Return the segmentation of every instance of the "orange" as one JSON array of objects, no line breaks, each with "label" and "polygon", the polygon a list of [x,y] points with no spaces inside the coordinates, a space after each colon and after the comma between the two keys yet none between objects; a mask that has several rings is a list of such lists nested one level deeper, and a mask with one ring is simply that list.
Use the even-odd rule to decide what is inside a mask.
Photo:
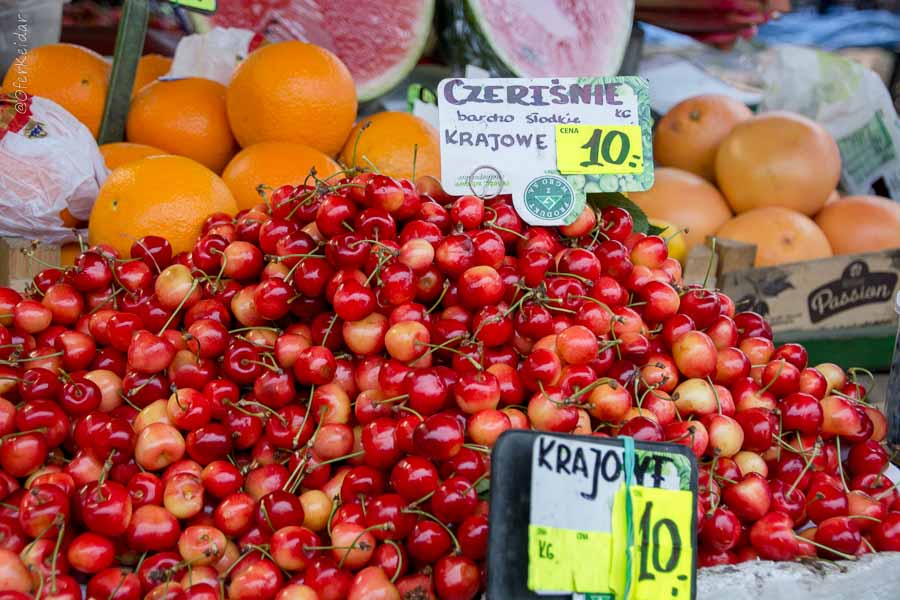
[{"label": "orange", "polygon": [[727,96],[715,94],[705,94],[687,99],[675,105],[659,122],[654,134],[653,143],[654,160],[659,165],[679,168],[696,174],[712,182],[715,181],[715,158],[719,145],[736,124],[751,118],[753,114],[749,108],[741,102]]},{"label": "orange", "polygon": [[83,228],[86,224],[85,222],[80,220],[70,213],[69,209],[64,207],[59,213],[60,218],[65,228]]},{"label": "orange", "polygon": [[81,247],[80,243],[76,241],[77,242],[70,242],[63,245],[60,250],[60,265],[63,267],[73,266],[77,258],[81,253]]},{"label": "orange", "polygon": [[333,53],[314,45],[296,41],[286,41],[262,46],[253,52],[238,65],[228,88],[227,99],[228,117],[235,136],[242,147],[265,141],[285,141],[301,143],[312,147],[334,157],[344,144],[356,118],[357,100],[354,82],[346,66]]},{"label": "orange", "polygon": [[715,235],[720,238],[734,240],[753,244],[757,246],[755,266],[760,267],[818,259],[832,256],[832,249],[824,233],[811,219],[799,212],[781,207],[761,207],[742,213],[721,226]]},{"label": "orange", "polygon": [[900,248],[900,205],[890,199],[877,196],[848,196],[828,203],[816,216],[815,221],[821,227],[829,241],[835,254],[854,254]]},{"label": "orange", "polygon": [[341,170],[339,165],[329,157],[313,148],[299,144],[286,142],[265,142],[249,146],[238,153],[224,169],[222,177],[235,197],[240,209],[248,209],[262,201],[257,189],[261,184],[273,189],[286,184],[298,185],[303,183],[314,166],[317,178],[324,179]]},{"label": "orange", "polygon": [[[340,155],[341,160],[345,165],[371,169],[373,165],[380,173],[398,178],[413,179],[414,158],[415,154],[415,176],[432,176],[440,180],[441,167],[440,162],[440,143],[438,131],[427,122],[409,113],[385,112],[362,118],[350,133]],[[354,164],[354,147],[356,159]]]},{"label": "orange", "polygon": [[148,54],[143,56],[139,59],[132,91],[132,98],[144,87],[150,83],[167,74],[171,67],[172,59],[158,54]]},{"label": "orange", "polygon": [[829,133],[820,125],[800,115],[784,112],[769,112],[736,125],[719,147],[716,158],[716,181],[734,211],[738,213],[764,206],[782,206],[812,216],[821,209],[838,183],[841,170],[841,159],[837,144]]},{"label": "orange", "polygon": [[129,256],[131,246],[135,240],[147,235],[158,235],[168,239],[176,253],[190,250],[201,231],[202,225],[208,215],[215,212],[236,213],[237,207],[234,198],[226,185],[218,176],[202,165],[185,157],[165,155],[143,158],[120,167],[112,172],[101,188],[91,213],[88,232],[90,245],[108,244],[115,248],[124,256]]},{"label": "orange", "polygon": [[228,123],[225,106],[225,87],[217,82],[200,78],[186,78],[172,81],[156,81],[143,88],[133,99],[126,126],[126,134],[129,141],[156,147],[171,153],[188,157],[219,173],[238,149]]},{"label": "orange", "polygon": [[679,229],[686,229],[685,238],[687,253],[696,245],[705,243],[706,237],[713,234],[720,226],[731,218],[732,214],[724,198],[716,188],[704,179],[692,173],[678,169],[662,167],[656,170],[654,186],[644,192],[633,192],[628,195],[651,218],[663,220]]},{"label": "orange", "polygon": [[58,103],[89,128],[94,137],[98,135],[107,93],[110,70],[110,65],[98,54],[88,49],[70,44],[50,44],[32,49],[14,61],[5,75],[2,86],[5,92],[24,91],[33,95],[42,96]]},{"label": "orange", "polygon": [[148,145],[125,142],[116,142],[114,143],[104,144],[99,147],[100,151],[104,158],[107,168],[111,170],[129,162],[149,156],[168,154],[167,152]]}]

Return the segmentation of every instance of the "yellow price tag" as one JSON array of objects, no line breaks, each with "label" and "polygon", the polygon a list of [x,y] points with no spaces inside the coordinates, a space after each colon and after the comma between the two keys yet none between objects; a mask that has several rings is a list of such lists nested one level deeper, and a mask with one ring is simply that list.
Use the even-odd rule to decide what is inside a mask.
[{"label": "yellow price tag", "polygon": [[636,600],[649,600],[690,598],[692,588],[693,568],[693,549],[691,543],[691,532],[694,509],[693,497],[691,491],[680,491],[641,487],[632,487],[636,534],[638,574]]},{"label": "yellow price tag", "polygon": [[528,589],[535,591],[547,591],[570,592],[574,591],[572,571],[568,544],[570,539],[570,530],[530,524],[529,529]]},{"label": "yellow price tag", "polygon": [[206,13],[215,13],[217,9],[217,0],[166,0],[171,4],[182,7],[188,10]]},{"label": "yellow price tag", "polygon": [[558,171],[562,174],[630,174],[644,172],[643,141],[640,125],[556,125],[556,161]]},{"label": "yellow price tag", "polygon": [[586,532],[578,531],[573,533],[570,544],[570,555],[572,563],[575,592],[606,593],[611,592],[609,578],[612,556],[612,534],[608,532],[598,532],[594,531]]},{"label": "yellow price tag", "polygon": [[[634,525],[634,547],[632,553],[631,592],[626,600],[677,600],[690,598],[693,584],[693,554],[691,530],[694,507],[692,492],[632,486],[631,490]],[[616,495],[613,512],[613,556],[611,572],[611,584],[619,599],[624,593],[626,576],[625,546],[626,538],[625,491],[623,487]]]}]

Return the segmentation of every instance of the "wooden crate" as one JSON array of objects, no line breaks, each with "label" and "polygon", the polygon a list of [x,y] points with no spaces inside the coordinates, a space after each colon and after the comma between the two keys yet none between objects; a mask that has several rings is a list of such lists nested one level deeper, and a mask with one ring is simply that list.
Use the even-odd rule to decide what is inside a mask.
[{"label": "wooden crate", "polygon": [[34,276],[49,265],[61,265],[60,245],[37,243],[23,238],[1,237],[0,242],[0,286],[13,288],[19,291],[24,290],[27,285],[31,283]]}]

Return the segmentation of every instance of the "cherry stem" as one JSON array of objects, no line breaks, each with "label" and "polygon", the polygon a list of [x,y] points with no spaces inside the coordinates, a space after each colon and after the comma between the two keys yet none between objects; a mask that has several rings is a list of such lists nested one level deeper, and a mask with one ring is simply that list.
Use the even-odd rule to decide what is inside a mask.
[{"label": "cherry stem", "polygon": [[411,413],[417,416],[421,422],[425,420],[423,415],[417,411],[408,406],[402,404],[395,407],[399,410],[403,410]]},{"label": "cherry stem", "polygon": [[372,120],[368,120],[364,123],[363,123],[358,132],[354,141],[352,156],[351,168],[357,168],[357,156],[358,146],[362,135],[365,130],[372,124]]},{"label": "cherry stem", "polygon": [[12,361],[6,361],[4,360],[0,361],[0,364],[11,366],[15,366],[19,363],[27,362],[36,361],[48,358],[63,356],[64,352],[62,351],[53,353],[37,356],[22,358],[17,358]]},{"label": "cherry stem", "polygon": [[373,403],[378,404],[384,404],[402,400],[408,399],[410,395],[406,394],[401,395],[379,400],[374,401]]},{"label": "cherry stem", "polygon": [[786,359],[779,359],[779,367],[774,377],[763,387],[759,390],[758,394],[762,394],[766,392],[778,379],[783,370],[784,366],[786,363]]},{"label": "cherry stem", "polygon": [[900,488],[900,482],[899,482],[883,490],[874,496],[877,501],[884,497],[896,490]]},{"label": "cherry stem", "polygon": [[33,429],[20,431],[11,433],[0,437],[0,442],[17,437],[28,434],[37,433],[46,433],[47,429],[46,427],[40,427]]},{"label": "cherry stem", "polygon": [[585,277],[571,273],[562,272],[554,271],[547,271],[545,275],[566,277],[573,278],[587,285],[593,283],[591,280]]},{"label": "cherry stem", "polygon": [[192,296],[198,285],[198,280],[194,279],[187,293],[183,297],[173,313],[169,317],[166,322],[157,335],[160,336],[166,331],[176,316],[183,307],[188,299]]},{"label": "cherry stem", "polygon": [[329,337],[338,318],[337,314],[334,314],[330,321],[328,328],[326,330],[321,343],[322,346],[325,347]]},{"label": "cherry stem", "polygon": [[339,569],[343,568],[344,563],[352,550],[356,548],[357,542],[367,533],[371,531],[389,531],[393,527],[388,523],[383,523],[370,526],[359,532],[345,552],[338,564]]},{"label": "cherry stem", "polygon": [[465,340],[467,336],[465,335],[457,335],[437,345],[422,342],[416,339],[413,343],[417,346],[423,345],[429,348],[423,355],[416,359],[417,360],[423,356],[426,356],[435,352],[435,351],[447,348],[455,342]]},{"label": "cherry stem", "polygon": [[462,447],[478,452],[485,454],[490,454],[491,452],[490,448],[484,445],[468,443],[464,443]]},{"label": "cherry stem", "polygon": [[56,580],[57,570],[57,561],[61,548],[66,523],[61,514],[57,514],[53,521],[59,522],[59,529],[55,546],[51,559],[51,592],[56,594],[57,590]]},{"label": "cherry stem", "polygon": [[716,401],[717,411],[719,415],[722,415],[722,408],[720,398],[715,386],[710,376],[707,376],[707,380],[714,395],[715,401]]},{"label": "cherry stem", "polygon": [[280,367],[272,365],[264,361],[259,361],[247,359],[240,361],[245,364],[255,364],[263,367],[277,374],[283,373],[283,371]]},{"label": "cherry stem", "polygon": [[445,280],[440,294],[434,303],[426,312],[426,314],[431,314],[441,303],[447,292],[449,288],[449,283]]},{"label": "cherry stem", "polygon": [[403,555],[401,550],[399,546],[394,541],[390,539],[386,539],[383,543],[390,545],[395,548],[398,558],[398,564],[394,574],[390,579],[390,581],[393,585],[403,570],[404,563],[403,562]]},{"label": "cherry stem", "polygon": [[811,460],[807,462],[796,479],[788,489],[785,495],[786,498],[789,499],[799,484],[802,479],[811,467],[819,451],[819,441],[817,440],[813,450],[813,456]]},{"label": "cherry stem", "polygon": [[361,456],[365,454],[365,450],[359,450],[340,457],[335,458],[326,460],[316,464],[316,468],[321,466],[330,464],[342,461]]},{"label": "cherry stem", "polygon": [[[472,366],[478,371],[483,371],[483,366],[476,361],[473,357],[466,353],[460,351],[456,349],[448,347],[444,347],[443,349],[454,354],[456,354],[469,361]],[[430,346],[432,344],[424,344]]]},{"label": "cherry stem", "polygon": [[269,331],[280,335],[282,331],[278,328],[265,326],[249,326],[247,327],[242,327],[230,330],[228,332],[232,334],[247,331],[251,331],[258,330]]},{"label": "cherry stem", "polygon": [[795,538],[809,543],[815,547],[829,552],[846,560],[856,560],[855,556],[844,553],[831,548],[825,545],[796,534],[793,534]]},{"label": "cherry stem", "polygon": [[846,481],[842,462],[841,458],[841,449],[840,436],[835,436],[835,443],[838,460],[837,460],[840,477],[845,493],[849,493],[850,491]]},{"label": "cherry stem", "polygon": [[[239,400],[237,404],[244,406],[254,406],[263,410],[279,420],[279,421],[283,426],[287,426],[287,419],[279,413],[276,410],[257,401],[245,400]],[[229,403],[233,405],[236,403]]]},{"label": "cherry stem", "polygon": [[430,519],[436,523],[447,532],[451,539],[454,546],[455,552],[458,554],[462,552],[457,538],[451,530],[442,522],[436,517],[424,511],[416,509],[404,509],[403,512],[414,514]]}]

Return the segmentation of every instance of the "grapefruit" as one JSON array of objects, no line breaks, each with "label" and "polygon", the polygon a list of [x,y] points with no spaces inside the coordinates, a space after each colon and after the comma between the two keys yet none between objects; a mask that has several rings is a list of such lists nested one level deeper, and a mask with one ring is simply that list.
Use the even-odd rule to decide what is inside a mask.
[{"label": "grapefruit", "polygon": [[664,220],[680,229],[686,229],[685,238],[688,253],[695,245],[704,243],[707,236],[714,234],[719,227],[731,218],[732,214],[725,200],[716,188],[704,179],[692,173],[678,169],[663,167],[656,170],[654,186],[645,192],[633,192],[628,195],[651,218]]},{"label": "grapefruit", "polygon": [[271,41],[300,40],[325,48],[338,57],[348,68],[354,81],[359,99],[365,101],[378,97],[398,84],[412,71],[425,49],[431,29],[436,0],[392,0],[387,6],[382,0],[306,0],[302,2],[286,2],[282,0],[219,0],[216,14],[208,18],[211,25],[249,29],[261,34]]},{"label": "grapefruit", "polygon": [[542,2],[517,0],[458,0],[442,3],[446,13],[442,21],[448,24],[440,29],[446,51],[453,63],[461,66],[473,64],[498,73],[518,77],[534,77],[615,75],[619,70],[629,43],[634,13],[634,0],[599,1],[595,0],[546,0]]},{"label": "grapefruit", "polygon": [[126,133],[129,141],[156,147],[170,153],[188,157],[219,173],[237,150],[237,145],[231,132],[225,106],[226,88],[218,82],[201,78],[186,78],[182,79],[157,81],[146,86],[133,98],[126,125]]},{"label": "grapefruit", "polygon": [[306,144],[334,157],[342,147],[355,121],[357,108],[357,99],[353,81],[347,68],[334,54],[320,47],[296,41],[264,45],[252,52],[236,69],[227,91],[227,114],[235,136],[242,147],[265,141],[282,141]]},{"label": "grapefruit", "polygon": [[388,111],[362,118],[350,133],[340,155],[340,160],[346,165],[369,169],[373,166],[381,173],[398,178],[413,179],[413,170],[416,176],[430,176],[440,179],[440,141],[438,131],[427,122],[409,113]]},{"label": "grapefruit", "polygon": [[787,208],[770,206],[754,209],[738,215],[721,226],[716,233],[716,237],[754,244],[757,246],[755,266],[760,267],[832,257],[832,249],[823,231],[809,218],[801,213]]},{"label": "grapefruit", "polygon": [[108,244],[118,250],[122,257],[129,256],[131,246],[135,240],[148,235],[158,235],[168,239],[176,253],[191,250],[201,231],[204,220],[212,213],[221,212],[234,215],[238,209],[233,196],[223,181],[214,173],[199,163],[181,156],[164,155],[144,158],[119,167],[112,172],[101,187],[90,216],[88,233],[90,245]]},{"label": "grapefruit", "polygon": [[696,174],[715,183],[715,157],[720,144],[736,125],[751,118],[753,114],[749,108],[741,102],[728,96],[716,94],[705,94],[687,99],[677,104],[660,120],[654,133],[653,144],[654,161],[659,165],[679,168]]},{"label": "grapefruit", "polygon": [[237,154],[224,169],[222,177],[236,199],[239,209],[248,209],[263,201],[257,187],[264,185],[271,189],[287,184],[300,185],[306,181],[313,167],[316,171],[316,177],[324,180],[341,170],[340,166],[329,157],[315,149],[304,145],[285,142],[264,142],[247,147]]},{"label": "grapefruit", "polygon": [[829,203],[816,216],[815,221],[824,232],[836,255],[882,251],[888,249],[900,248],[900,205],[887,198],[876,196],[848,196]]},{"label": "grapefruit", "polygon": [[50,44],[34,48],[15,60],[3,78],[2,89],[6,92],[22,91],[54,101],[67,110],[89,129],[94,137],[98,135],[106,98],[111,66],[99,54],[86,48],[70,44]]},{"label": "grapefruit", "polygon": [[803,116],[785,112],[772,112],[760,115],[735,126],[719,147],[715,161],[716,181],[734,211],[738,213],[765,206],[781,206],[812,216],[822,208],[840,179],[841,161],[837,143],[823,127]]}]

